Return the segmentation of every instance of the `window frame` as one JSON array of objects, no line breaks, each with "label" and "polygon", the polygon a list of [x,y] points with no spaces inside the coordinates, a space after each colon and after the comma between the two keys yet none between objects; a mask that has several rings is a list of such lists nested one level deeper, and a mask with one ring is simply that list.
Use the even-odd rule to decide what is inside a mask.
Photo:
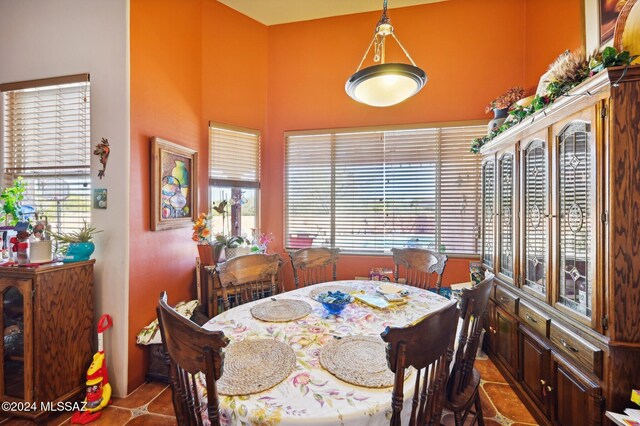
[{"label": "window frame", "polygon": [[[246,189],[255,190],[255,217],[256,229],[260,230],[260,205],[261,174],[262,132],[257,129],[247,128],[213,121],[209,121],[208,126],[208,148],[209,160],[207,165],[208,171],[208,182],[207,189],[208,211],[212,211],[212,191],[214,187],[223,188],[230,188],[231,192],[235,189]],[[257,181],[247,180],[223,179],[213,178],[211,169],[212,161],[212,130],[216,129],[231,132],[242,133],[256,136],[258,145],[257,150],[257,168],[256,173]],[[229,230],[230,235],[236,235],[237,231],[234,229]],[[240,206],[240,217],[242,216]]]},{"label": "window frame", "polygon": [[[81,202],[81,208],[72,210],[65,221],[65,215],[57,213],[54,217],[47,213],[48,222],[57,233],[75,231],[77,226],[82,226],[77,219],[90,223],[92,219],[92,194],[93,190],[91,168],[91,82],[89,73],[84,73],[57,77],[29,80],[0,84],[0,112],[2,116],[0,120],[0,173],[3,185],[10,185],[9,178],[21,176],[27,181],[33,178],[49,180],[63,179],[71,177],[82,182],[83,189],[82,193],[75,195]],[[79,88],[78,93],[85,93],[83,112],[82,117],[87,121],[77,133],[85,137],[81,141],[81,150],[76,151],[77,155],[86,156],[85,161],[73,165],[73,169],[86,170],[86,173],[70,174],[64,172],[70,169],[69,165],[59,164],[54,168],[55,172],[50,175],[38,176],[33,174],[40,169],[47,169],[51,170],[51,166],[41,167],[34,167],[26,166],[27,162],[22,161],[23,166],[16,169],[26,171],[27,175],[21,172],[7,173],[7,164],[5,157],[10,146],[14,149],[27,145],[23,143],[9,143],[5,133],[11,128],[5,121],[8,115],[12,114],[12,109],[6,101],[6,97],[15,96],[4,92],[11,92],[49,90],[61,90],[60,86],[66,86],[76,84]],[[31,191],[39,192],[38,188],[27,185],[26,200],[31,192],[35,201],[40,200],[34,207],[42,203],[42,199]],[[66,110],[57,108],[53,114],[62,114]],[[62,218],[61,224],[56,221],[58,217]],[[16,140],[20,142],[27,138],[23,138]],[[55,195],[59,193],[54,191],[50,193]],[[73,126],[65,121],[66,126]],[[39,207],[36,212],[42,213]],[[64,222],[68,222],[65,227]],[[30,175],[29,170],[33,171]]]},{"label": "window frame", "polygon": [[[284,132],[285,147],[284,151],[284,173],[283,180],[284,184],[283,217],[283,239],[285,250],[293,250],[299,247],[290,247],[288,239],[289,231],[288,168],[288,163],[287,159],[289,138],[297,136],[318,136],[325,135],[335,138],[336,134],[379,132],[390,132],[406,130],[427,130],[460,127],[465,127],[486,126],[486,120],[467,120],[461,121],[438,122],[422,124],[384,125],[347,128],[338,128],[288,131]],[[478,230],[476,230],[476,253],[449,251],[444,251],[450,256],[461,258],[478,259],[480,251],[480,243],[477,237]],[[341,249],[345,254],[357,256],[391,256],[390,251],[378,252],[354,250],[345,250]],[[331,246],[335,246],[336,239],[335,216],[330,224]],[[439,230],[442,225],[442,220],[439,212],[436,225]],[[478,205],[477,226],[479,230],[480,212],[480,206]],[[438,194],[436,208],[440,212],[440,198]],[[478,157],[478,179],[480,179],[480,157]],[[335,168],[335,158],[329,164],[331,168]],[[436,179],[439,188],[441,177],[436,175]],[[334,183],[332,183],[331,193],[335,193]],[[476,201],[480,204],[480,192]],[[436,241],[436,245],[442,242]],[[483,134],[487,133],[482,129]]]}]

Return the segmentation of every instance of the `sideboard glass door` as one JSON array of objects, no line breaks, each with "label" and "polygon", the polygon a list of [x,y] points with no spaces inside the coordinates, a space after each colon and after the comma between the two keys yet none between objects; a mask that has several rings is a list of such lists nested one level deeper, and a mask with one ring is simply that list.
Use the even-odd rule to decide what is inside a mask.
[{"label": "sideboard glass door", "polygon": [[508,278],[513,280],[514,272],[514,230],[514,155],[511,153],[505,153],[500,158],[498,162],[499,204],[499,220],[498,224],[499,234],[499,265],[498,272]]},{"label": "sideboard glass door", "polygon": [[548,167],[547,144],[545,140],[535,139],[524,145],[522,170],[523,178],[523,207],[524,217],[522,230],[524,234],[523,261],[523,277],[522,284],[523,288],[530,290],[534,295],[542,299],[547,300],[547,269],[549,246],[549,189],[548,180],[549,172]]},{"label": "sideboard glass door", "polygon": [[492,159],[484,162],[482,170],[482,189],[483,193],[482,220],[483,224],[482,229],[482,262],[488,269],[493,270],[494,264],[494,255],[495,231],[494,220],[495,216],[494,212],[495,192],[495,160]]},{"label": "sideboard glass door", "polygon": [[558,151],[558,247],[559,254],[558,279],[558,302],[583,316],[590,318],[592,314],[592,300],[594,265],[593,253],[594,221],[592,209],[594,205],[593,158],[591,134],[591,125],[588,121],[576,120],[567,124],[557,135]]}]

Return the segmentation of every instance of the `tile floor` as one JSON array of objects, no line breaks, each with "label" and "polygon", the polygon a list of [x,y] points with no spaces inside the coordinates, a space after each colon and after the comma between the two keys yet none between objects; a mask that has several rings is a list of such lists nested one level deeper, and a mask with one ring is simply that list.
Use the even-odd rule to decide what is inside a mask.
[{"label": "tile floor", "polygon": [[[114,398],[110,406],[105,409],[101,418],[90,424],[96,426],[163,426],[176,425],[171,399],[171,391],[166,385],[155,382],[147,382],[126,398]],[[535,420],[494,365],[485,355],[477,359],[475,365],[481,374],[482,380],[481,384],[482,388],[481,395],[485,425],[490,426],[498,425],[507,426],[527,426],[536,425]],[[14,426],[32,425],[29,421],[4,418],[0,416],[0,426]],[[46,426],[57,426],[70,424],[71,413],[49,420]],[[453,425],[453,414],[445,414],[441,422],[446,426]]]}]

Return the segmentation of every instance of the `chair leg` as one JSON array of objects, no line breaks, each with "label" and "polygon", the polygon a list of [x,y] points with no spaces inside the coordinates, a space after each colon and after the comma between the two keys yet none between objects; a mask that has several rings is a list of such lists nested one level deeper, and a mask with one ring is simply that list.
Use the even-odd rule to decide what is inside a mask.
[{"label": "chair leg", "polygon": [[481,403],[480,396],[480,389],[478,389],[475,399],[474,406],[475,404],[476,416],[478,426],[484,426],[484,422]]}]

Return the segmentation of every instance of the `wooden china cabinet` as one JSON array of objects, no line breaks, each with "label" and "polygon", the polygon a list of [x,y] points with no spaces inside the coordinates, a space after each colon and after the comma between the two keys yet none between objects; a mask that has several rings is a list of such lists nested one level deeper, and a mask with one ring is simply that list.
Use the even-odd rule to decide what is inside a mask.
[{"label": "wooden china cabinet", "polygon": [[628,406],[631,389],[640,386],[640,206],[640,66],[607,69],[585,82],[547,108],[505,132],[482,148],[482,263],[497,276],[488,312],[486,348],[540,423],[547,425],[599,425],[605,423],[604,410],[621,411]]},{"label": "wooden china cabinet", "polygon": [[2,414],[29,418],[38,422],[52,413],[40,410],[40,403],[57,403],[79,397],[85,389],[86,372],[92,360],[96,331],[94,321],[93,282],[93,267],[95,260],[70,263],[55,263],[34,267],[0,267],[0,329],[4,330],[4,339],[0,345],[0,400],[15,403],[29,403],[29,409],[5,412],[3,407]]}]

